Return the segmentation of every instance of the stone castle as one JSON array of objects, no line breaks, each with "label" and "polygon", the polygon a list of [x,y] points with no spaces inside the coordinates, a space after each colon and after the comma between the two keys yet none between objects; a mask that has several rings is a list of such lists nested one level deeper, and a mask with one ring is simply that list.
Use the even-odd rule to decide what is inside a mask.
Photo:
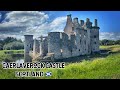
[{"label": "stone castle", "polygon": [[86,18],[86,22],[83,20],[78,21],[78,18],[74,18],[73,21],[71,15],[67,15],[67,19],[65,29],[64,27],[64,32],[50,32],[49,31],[48,36],[44,37],[45,36],[40,36],[39,39],[40,40],[36,39],[33,40],[33,35],[24,35],[25,37],[25,42],[24,47],[25,51],[24,53],[26,62],[31,62],[30,57],[28,57],[28,55],[32,56],[34,58],[38,57],[42,57],[42,59],[47,58],[45,57],[50,57],[52,59],[60,59],[72,57],[83,55],[87,55],[92,53],[99,52],[99,28],[97,23],[97,19],[94,20],[94,25],[92,25],[92,23],[89,18]]}]

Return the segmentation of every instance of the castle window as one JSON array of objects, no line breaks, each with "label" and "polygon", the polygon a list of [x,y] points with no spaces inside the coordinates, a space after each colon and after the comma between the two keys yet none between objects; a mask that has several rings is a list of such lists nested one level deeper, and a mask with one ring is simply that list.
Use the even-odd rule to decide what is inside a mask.
[{"label": "castle window", "polygon": [[94,35],[94,38],[96,38],[96,35]]},{"label": "castle window", "polygon": [[32,47],[30,43],[30,49]]},{"label": "castle window", "polygon": [[80,36],[81,38],[81,33]]},{"label": "castle window", "polygon": [[81,44],[81,40],[80,38],[80,42]]},{"label": "castle window", "polygon": [[63,49],[60,49],[61,53],[63,52]]},{"label": "castle window", "polygon": [[80,52],[80,49],[79,50]]},{"label": "castle window", "polygon": [[83,36],[86,37],[86,35]]},{"label": "castle window", "polygon": [[86,45],[86,40],[85,43]]},{"label": "castle window", "polygon": [[93,43],[96,44],[96,42]]}]

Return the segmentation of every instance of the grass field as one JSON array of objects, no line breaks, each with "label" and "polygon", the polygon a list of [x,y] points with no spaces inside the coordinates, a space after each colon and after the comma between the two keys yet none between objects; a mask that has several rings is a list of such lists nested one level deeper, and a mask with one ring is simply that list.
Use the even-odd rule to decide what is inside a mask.
[{"label": "grass field", "polygon": [[[38,77],[33,79],[39,79],[37,78],[42,79],[120,79],[120,45],[115,45],[111,46],[100,46],[101,49],[108,49],[112,51],[110,52],[114,52],[110,54],[105,57],[100,57],[96,58],[98,57],[91,59],[93,60],[86,60],[86,59],[81,62],[71,63],[70,63],[63,69],[44,69],[40,71],[49,72],[47,71],[52,72],[52,76],[48,77],[44,76],[46,77]],[[17,77],[15,77],[15,71],[22,71],[20,70],[8,70],[2,69],[2,67],[0,64],[0,79],[21,79]],[[20,77],[23,79],[30,79],[28,78],[22,77],[24,78]],[[32,71],[37,71],[35,70],[29,70]],[[27,71],[26,69],[25,71]],[[31,76],[30,78],[32,78]]]}]

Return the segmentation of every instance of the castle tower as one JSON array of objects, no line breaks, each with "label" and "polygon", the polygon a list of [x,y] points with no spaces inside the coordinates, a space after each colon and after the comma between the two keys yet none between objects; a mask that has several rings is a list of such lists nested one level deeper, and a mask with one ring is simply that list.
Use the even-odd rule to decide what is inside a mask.
[{"label": "castle tower", "polygon": [[30,53],[30,52],[33,48],[33,35],[24,35],[25,39],[24,48],[24,56],[25,62],[32,62],[32,59],[29,53]]},{"label": "castle tower", "polygon": [[71,14],[69,15],[67,15],[67,20],[66,25],[64,29],[64,32],[68,35],[70,35],[73,30],[72,25],[73,27],[72,22]]},{"label": "castle tower", "polygon": [[96,26],[93,26],[90,34],[91,34],[91,48],[92,52],[98,52],[99,50],[99,29],[100,29],[97,24],[97,19],[94,20],[94,25]]}]

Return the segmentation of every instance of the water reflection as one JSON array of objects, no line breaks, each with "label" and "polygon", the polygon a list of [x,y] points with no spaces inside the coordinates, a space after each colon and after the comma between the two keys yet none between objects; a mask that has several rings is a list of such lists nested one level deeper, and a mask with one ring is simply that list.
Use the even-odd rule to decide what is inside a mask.
[{"label": "water reflection", "polygon": [[24,58],[24,62],[32,62],[32,57],[27,53],[25,53]]},{"label": "water reflection", "polygon": [[24,59],[18,59],[20,60],[16,60],[16,63],[24,63]]}]

